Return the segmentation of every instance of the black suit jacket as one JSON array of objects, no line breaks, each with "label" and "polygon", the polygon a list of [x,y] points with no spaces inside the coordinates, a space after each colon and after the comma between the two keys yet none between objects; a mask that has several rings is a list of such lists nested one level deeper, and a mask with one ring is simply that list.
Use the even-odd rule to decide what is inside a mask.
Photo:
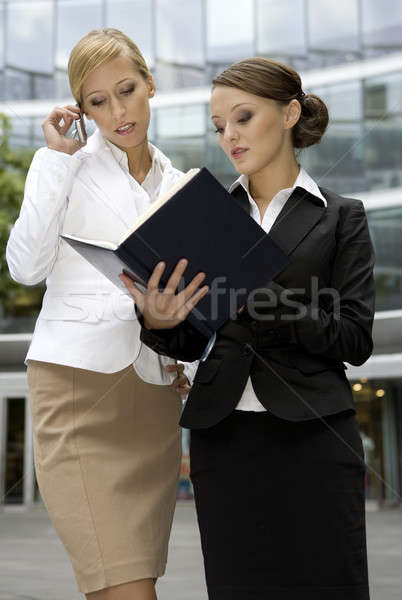
[{"label": "black suit jacket", "polygon": [[[372,327],[375,305],[375,288],[373,275],[374,255],[363,204],[360,200],[341,197],[330,191],[320,188],[328,206],[304,189],[296,187],[268,234],[290,257],[290,264],[262,289],[250,295],[246,310],[219,329],[215,345],[206,361],[200,364],[181,419],[181,425],[190,428],[203,428],[212,426],[227,416],[237,406],[249,376],[259,401],[276,416],[291,421],[308,420],[354,408],[352,391],[345,374],[343,360],[357,366],[365,363],[372,351]],[[186,322],[170,330],[149,330],[142,328],[141,340],[157,352],[184,361],[194,361],[201,356],[207,340]],[[243,188],[237,187],[233,193],[234,198],[249,212],[249,201]]]}]

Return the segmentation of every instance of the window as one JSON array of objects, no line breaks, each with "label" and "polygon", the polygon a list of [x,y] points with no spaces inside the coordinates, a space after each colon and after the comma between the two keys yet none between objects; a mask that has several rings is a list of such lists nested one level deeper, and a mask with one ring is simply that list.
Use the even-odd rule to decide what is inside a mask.
[{"label": "window", "polygon": [[185,138],[169,138],[158,140],[158,146],[169,158],[172,162],[173,166],[181,171],[185,172],[192,168],[201,166],[205,164],[203,140],[198,137],[189,137]]},{"label": "window", "polygon": [[112,0],[107,3],[107,7],[106,26],[121,30],[135,42],[144,56],[144,57],[150,69],[153,65],[154,61],[153,50],[153,24],[152,3],[147,0]]},{"label": "window", "polygon": [[328,109],[331,122],[335,121],[359,121],[362,117],[362,111],[361,107],[362,101],[362,85],[361,81],[355,81],[345,84],[328,85],[324,87],[311,89],[312,93],[318,95],[326,104]]},{"label": "window", "polygon": [[362,0],[362,16],[363,42],[367,55],[373,55],[387,52],[398,51],[402,48],[402,3],[398,0],[366,0]]},{"label": "window", "polygon": [[212,126],[207,135],[206,155],[205,166],[211,170],[216,178],[227,188],[237,179],[239,175],[236,171],[230,160],[221,148],[220,148],[217,135],[213,130],[212,132]]},{"label": "window", "polygon": [[257,46],[258,52],[266,55],[272,58],[282,57],[299,56],[304,56],[306,52],[306,39],[304,17],[304,0],[257,0],[256,4],[257,8],[256,22],[257,24]]},{"label": "window", "polygon": [[33,76],[23,72],[10,69],[7,69],[5,73],[5,95],[8,100],[20,100],[31,99],[33,96]]},{"label": "window", "polygon": [[317,52],[341,54],[345,56],[348,51],[354,52],[360,50],[359,35],[359,11],[358,0],[338,0],[335,2],[332,0],[310,0],[308,3],[308,29],[309,43],[312,49]]},{"label": "window", "polygon": [[402,158],[402,73],[395,73],[379,77],[367,79],[364,84],[365,136],[365,162],[369,189],[396,187],[402,186],[402,174],[401,170]]},{"label": "window", "polygon": [[359,80],[351,83],[334,85],[311,89],[311,92],[319,96],[327,105],[330,119],[329,126],[320,143],[301,151],[301,161],[311,176],[315,178],[319,184],[341,194],[365,190],[366,184],[364,166],[364,134],[362,116],[362,85]]},{"label": "window", "polygon": [[233,62],[238,59],[247,57],[253,54],[254,22],[254,4],[253,0],[221,0],[217,2],[214,0],[208,0],[207,5],[207,60],[213,62],[220,62],[224,61]]},{"label": "window", "polygon": [[326,187],[337,193],[345,195],[351,192],[364,190],[366,186],[362,144],[362,129],[360,123],[334,122],[330,125],[321,142],[301,151],[299,161],[320,186]]},{"label": "window", "polygon": [[66,69],[70,52],[75,44],[86,34],[93,29],[97,29],[102,27],[102,4],[100,0],[59,0],[57,7],[57,15],[56,34],[57,40],[56,55],[55,59],[57,67]]},{"label": "window", "polygon": [[4,5],[2,1],[0,0],[0,68],[1,70],[4,66],[5,57],[4,56]]},{"label": "window", "polygon": [[33,121],[31,117],[21,117],[15,114],[10,120],[11,128],[11,132],[10,141],[14,147],[33,147]]},{"label": "window", "polygon": [[374,271],[376,283],[376,311],[399,309],[401,308],[402,288],[402,206],[397,206],[381,209],[367,211],[370,231],[376,257],[376,262]]},{"label": "window", "polygon": [[204,64],[204,51],[203,4],[202,0],[162,0],[156,0],[156,40],[157,56],[160,61],[177,64],[200,66]]},{"label": "window", "polygon": [[33,2],[9,2],[7,8],[7,66],[38,72],[51,73],[53,69],[53,41],[52,36],[53,14],[53,2],[41,0]]},{"label": "window", "polygon": [[183,138],[193,136],[204,136],[206,127],[204,105],[194,105],[192,106],[184,106],[160,109],[157,112],[157,133],[158,139],[163,138]]},{"label": "window", "polygon": [[204,25],[203,0],[155,0],[156,12],[156,31],[155,35],[156,51],[156,67],[155,71],[156,83],[159,90],[176,89],[187,87],[197,87],[203,85],[205,81],[204,62]]}]

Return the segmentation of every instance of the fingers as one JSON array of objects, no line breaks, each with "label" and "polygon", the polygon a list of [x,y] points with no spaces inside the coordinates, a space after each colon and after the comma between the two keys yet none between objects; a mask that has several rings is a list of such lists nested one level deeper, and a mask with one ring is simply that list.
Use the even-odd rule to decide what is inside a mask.
[{"label": "fingers", "polygon": [[203,297],[207,294],[209,290],[209,286],[205,286],[198,291],[188,300],[181,306],[176,317],[182,321],[184,321],[187,317],[191,311]]},{"label": "fingers", "polygon": [[[180,281],[188,265],[188,259],[181,259],[177,264],[166,285],[163,294],[169,294],[173,295],[175,294]],[[178,300],[186,302],[190,298],[191,298],[202,282],[205,278],[206,274],[201,272],[197,274],[184,290],[177,295]]]},{"label": "fingers", "polygon": [[181,396],[183,395],[187,395],[191,389],[190,386],[188,386],[184,387],[174,388],[175,392]]},{"label": "fingers", "polygon": [[135,285],[131,278],[121,273],[119,277],[126,287],[128,291],[129,291],[135,302],[141,311],[143,310],[144,302],[144,295]]},{"label": "fingers", "polygon": [[[174,295],[181,279],[188,264],[187,259],[181,259],[177,264],[168,281],[164,289],[163,293],[167,295]],[[151,290],[159,289],[160,280],[166,266],[165,262],[159,262],[156,266],[148,282],[148,289]],[[191,297],[205,278],[205,273],[198,273],[186,288],[177,296],[181,296],[185,300]]]},{"label": "fingers", "polygon": [[196,275],[193,279],[186,287],[183,291],[178,294],[178,298],[179,298],[185,302],[189,300],[198,289],[202,282],[205,278],[206,274],[201,272]]},{"label": "fingers", "polygon": [[175,391],[177,393],[181,395],[185,395],[189,393],[191,386],[187,378],[184,374],[184,364],[170,364],[165,366],[165,371],[169,373],[173,373],[177,372],[177,376],[171,385]]},{"label": "fingers", "polygon": [[188,393],[191,389],[191,387],[189,383],[187,378],[185,376],[181,376],[183,377],[178,378],[171,384],[173,388],[177,393],[181,395],[184,394],[188,394]]},{"label": "fingers", "polygon": [[182,374],[184,371],[184,365],[182,364],[169,364],[165,366],[165,370],[170,373],[175,372],[179,373],[177,374]]},{"label": "fingers", "polygon": [[148,282],[146,294],[141,293],[130,279],[122,274],[119,276],[127,288],[139,308],[144,315],[144,323],[147,328],[165,328],[167,320],[171,323],[169,327],[173,327],[181,321],[185,320],[189,313],[201,299],[205,296],[209,289],[207,285],[198,290],[199,286],[205,277],[205,273],[199,273],[181,293],[175,295],[175,291],[182,276],[188,264],[187,259],[182,259],[176,266],[170,277],[166,286],[163,292],[159,293],[160,280],[166,267],[165,263],[161,262],[156,265]]},{"label": "fingers", "polygon": [[68,119],[64,117],[63,118],[63,123],[58,125],[58,130],[60,134],[60,135],[65,136],[70,128],[72,123],[74,119]]},{"label": "fingers", "polygon": [[75,120],[79,117],[79,108],[72,106],[67,106],[65,107],[55,107],[50,114],[45,120],[42,124],[42,128],[44,132],[50,127],[55,129],[59,134],[63,136],[66,134],[72,123]]},{"label": "fingers", "polygon": [[55,107],[51,112],[47,118],[43,121],[42,126],[47,146],[51,149],[72,154],[73,154],[83,146],[79,141],[66,137],[66,135],[74,120],[76,120],[79,116],[79,111],[78,107],[69,105],[64,107]]},{"label": "fingers", "polygon": [[154,269],[154,270],[148,282],[148,284],[147,288],[149,292],[153,291],[158,290],[161,277],[164,271],[166,266],[164,262],[159,262]]},{"label": "fingers", "polygon": [[43,123],[50,123],[58,127],[62,119],[65,123],[69,122],[71,126],[72,121],[79,117],[79,111],[66,108],[60,107],[55,107],[48,117]]},{"label": "fingers", "polygon": [[164,293],[169,294],[175,294],[177,288],[181,278],[184,272],[187,267],[188,263],[187,259],[181,259],[177,264],[168,281],[164,290]]},{"label": "fingers", "polygon": [[77,114],[78,116],[80,113],[80,108],[78,106],[74,105],[66,105],[64,108],[73,112]]}]

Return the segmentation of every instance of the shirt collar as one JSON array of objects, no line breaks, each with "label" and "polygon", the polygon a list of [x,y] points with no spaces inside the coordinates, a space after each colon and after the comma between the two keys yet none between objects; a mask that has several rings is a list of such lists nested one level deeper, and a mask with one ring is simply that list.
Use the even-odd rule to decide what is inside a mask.
[{"label": "shirt collar", "polygon": [[[107,147],[111,150],[112,154],[118,163],[124,170],[128,171],[129,169],[127,153],[111,142],[108,139],[104,138],[105,143]],[[148,143],[148,146],[152,162],[150,173],[156,168],[156,159],[157,159],[156,155],[155,148],[152,144]]]},{"label": "shirt collar", "polygon": [[[292,187],[281,190],[277,193],[282,195],[286,191],[287,193],[288,198],[296,187],[300,187],[320,199],[325,207],[327,207],[327,202],[316,183],[301,166],[299,173]],[[230,187],[228,191],[231,193],[240,184],[250,197],[249,188],[249,176],[242,174]]]}]

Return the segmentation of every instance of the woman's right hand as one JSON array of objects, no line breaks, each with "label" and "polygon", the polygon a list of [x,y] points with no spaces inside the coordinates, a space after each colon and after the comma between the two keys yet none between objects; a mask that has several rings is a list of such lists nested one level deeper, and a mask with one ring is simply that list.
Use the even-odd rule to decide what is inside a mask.
[{"label": "woman's right hand", "polygon": [[161,293],[158,289],[161,277],[165,268],[165,263],[158,263],[149,279],[146,293],[141,292],[128,276],[122,274],[118,275],[128,289],[144,318],[144,326],[148,329],[169,329],[176,326],[186,319],[190,312],[209,290],[208,285],[198,289],[205,277],[205,273],[198,273],[188,285],[183,290],[176,294],[178,284],[188,264],[187,259],[183,259],[178,262],[167,283],[165,288]]},{"label": "woman's right hand", "polygon": [[62,107],[55,107],[42,124],[42,128],[48,148],[69,154],[74,154],[78,150],[85,145],[77,139],[66,137],[66,134],[75,119],[79,117],[80,111],[77,106],[70,105]]}]

